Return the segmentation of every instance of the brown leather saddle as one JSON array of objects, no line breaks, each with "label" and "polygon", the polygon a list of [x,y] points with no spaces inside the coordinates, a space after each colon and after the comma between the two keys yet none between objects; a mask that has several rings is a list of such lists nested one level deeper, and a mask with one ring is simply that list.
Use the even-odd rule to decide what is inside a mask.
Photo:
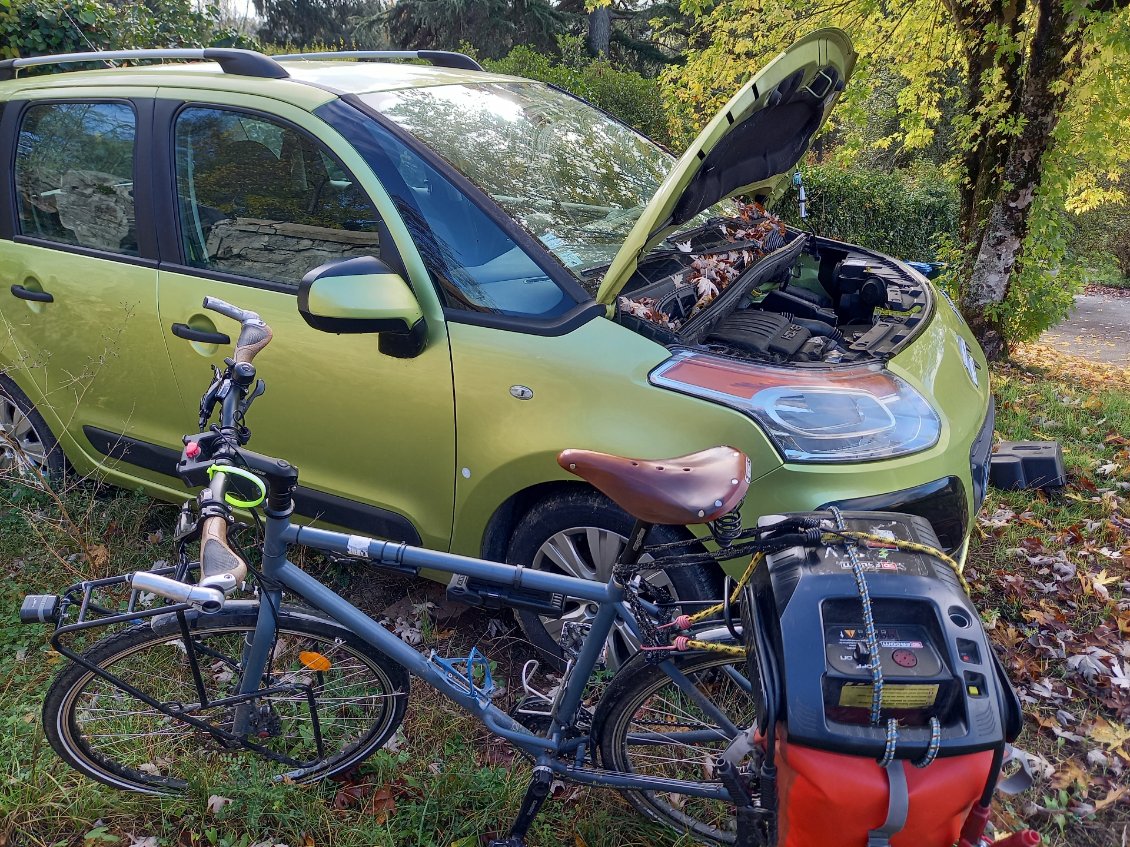
[{"label": "brown leather saddle", "polygon": [[684,456],[656,461],[621,457],[587,450],[567,449],[559,454],[558,461],[562,468],[586,480],[635,518],[653,524],[686,525],[712,522],[735,508],[745,496],[752,478],[749,458],[739,450],[726,446],[719,446]]}]

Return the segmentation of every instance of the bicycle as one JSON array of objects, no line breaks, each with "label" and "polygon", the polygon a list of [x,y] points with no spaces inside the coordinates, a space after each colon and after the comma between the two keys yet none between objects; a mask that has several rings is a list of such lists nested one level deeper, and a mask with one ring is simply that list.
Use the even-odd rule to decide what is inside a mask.
[{"label": "bicycle", "polygon": [[[510,834],[498,847],[521,846],[554,778],[620,789],[645,814],[681,831],[726,844],[737,842],[730,790],[716,775],[706,779],[707,764],[753,724],[751,686],[743,671],[744,651],[640,655],[617,672],[592,711],[581,703],[590,680],[600,667],[605,641],[619,620],[642,640],[673,613],[674,604],[660,595],[651,599],[635,572],[653,523],[729,523],[749,484],[749,461],[737,450],[721,447],[668,462],[681,475],[673,486],[654,469],[664,466],[579,451],[564,451],[559,461],[618,500],[638,520],[612,579],[606,584],[290,523],[298,472],[292,464],[246,450],[250,435],[244,416],[265,387],[251,362],[271,341],[272,330],[256,315],[210,297],[204,307],[241,322],[236,351],[201,399],[200,432],[187,437],[177,473],[189,484],[205,486],[182,510],[176,535],[182,553],[178,565],[79,583],[62,594],[29,596],[20,614],[27,621],[55,623],[51,644],[72,663],[53,683],[44,704],[44,730],[55,752],[81,773],[117,788],[155,794],[183,791],[197,758],[212,751],[254,753],[274,778],[310,782],[348,772],[391,738],[405,713],[410,673],[468,711],[534,761],[533,777]],[[565,651],[570,660],[557,693],[551,697],[534,690],[508,714],[493,703],[489,661],[476,651],[460,660],[422,654],[285,558],[288,545],[298,545],[403,574],[418,575],[423,568],[452,574],[451,593],[478,605],[522,607],[559,615],[566,597],[597,606],[591,625],[576,625]],[[262,562],[257,570],[228,538],[233,509],[263,505]],[[90,630],[126,625],[79,653],[71,639]],[[732,629],[717,625],[695,633],[700,644],[728,640]],[[257,601],[226,597],[249,578],[257,585]],[[200,539],[200,562],[188,558],[188,544]],[[283,603],[284,590],[303,599],[304,608]],[[146,608],[150,594],[167,603]],[[208,427],[217,407],[220,421]]]}]

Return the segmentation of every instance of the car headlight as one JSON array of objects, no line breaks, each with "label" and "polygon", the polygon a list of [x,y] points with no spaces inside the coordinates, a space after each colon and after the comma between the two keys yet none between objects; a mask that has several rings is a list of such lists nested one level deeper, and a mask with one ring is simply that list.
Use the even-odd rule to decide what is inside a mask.
[{"label": "car headlight", "polygon": [[938,443],[941,420],[925,399],[905,381],[876,364],[828,369],[781,368],[682,350],[652,371],[648,380],[654,385],[718,402],[751,416],[762,428],[786,461],[813,463],[848,462],[890,458],[922,451]]}]

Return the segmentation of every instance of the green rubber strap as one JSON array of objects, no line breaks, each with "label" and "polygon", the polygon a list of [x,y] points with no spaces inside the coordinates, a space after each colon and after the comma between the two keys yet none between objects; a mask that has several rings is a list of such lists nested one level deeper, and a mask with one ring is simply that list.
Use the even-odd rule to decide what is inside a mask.
[{"label": "green rubber strap", "polygon": [[216,473],[223,473],[241,477],[255,483],[260,493],[258,498],[254,500],[243,500],[236,497],[230,492],[225,492],[224,497],[226,503],[236,508],[252,508],[258,506],[266,499],[266,487],[262,480],[251,472],[245,469],[229,465],[211,465],[206,469],[209,479],[213,478]]}]

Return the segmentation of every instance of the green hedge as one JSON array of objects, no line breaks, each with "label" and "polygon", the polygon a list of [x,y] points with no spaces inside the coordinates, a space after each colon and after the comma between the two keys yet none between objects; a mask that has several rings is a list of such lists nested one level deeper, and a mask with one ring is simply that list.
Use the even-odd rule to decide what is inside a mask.
[{"label": "green hedge", "polygon": [[658,82],[634,72],[618,68],[605,59],[592,59],[574,44],[574,39],[564,38],[562,42],[562,55],[560,59],[542,54],[524,46],[517,47],[501,60],[483,60],[483,64],[491,71],[534,79],[556,85],[587,100],[662,144],[668,144],[670,140],[666,116]]},{"label": "green hedge", "polygon": [[64,52],[151,47],[212,46],[249,46],[234,30],[219,25],[219,6],[214,2],[198,4],[191,0],[163,0],[159,2],[118,4],[105,0],[0,0],[0,53],[4,57],[29,56]]},{"label": "green hedge", "polygon": [[779,200],[774,210],[790,223],[814,229],[818,234],[875,249],[906,260],[926,261],[936,257],[940,238],[954,238],[957,225],[958,199],[956,189],[931,168],[914,172],[861,169],[844,170],[830,164],[802,167],[808,199],[808,220],[801,223],[794,189]]}]

